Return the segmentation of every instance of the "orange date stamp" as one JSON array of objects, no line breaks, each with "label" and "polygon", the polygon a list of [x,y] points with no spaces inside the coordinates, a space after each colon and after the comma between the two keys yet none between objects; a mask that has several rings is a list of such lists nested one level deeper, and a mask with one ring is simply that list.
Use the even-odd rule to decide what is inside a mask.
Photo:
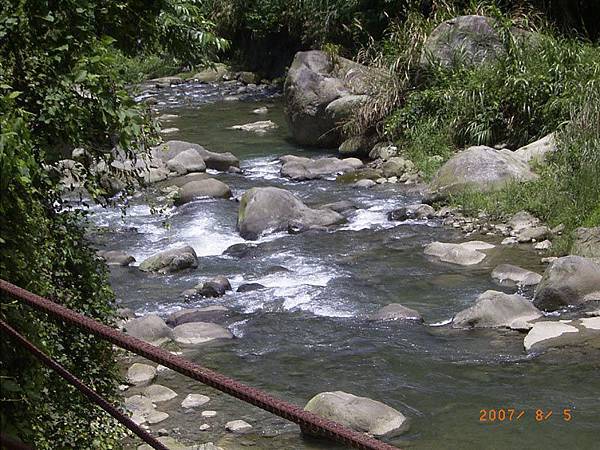
[{"label": "orange date stamp", "polygon": [[479,422],[482,423],[493,423],[516,422],[528,418],[532,418],[539,423],[546,422],[554,418],[562,419],[565,422],[569,422],[573,420],[573,410],[569,408],[565,408],[556,415],[552,409],[537,409],[534,411],[526,411],[525,409],[513,408],[492,408],[488,409],[480,409]]}]

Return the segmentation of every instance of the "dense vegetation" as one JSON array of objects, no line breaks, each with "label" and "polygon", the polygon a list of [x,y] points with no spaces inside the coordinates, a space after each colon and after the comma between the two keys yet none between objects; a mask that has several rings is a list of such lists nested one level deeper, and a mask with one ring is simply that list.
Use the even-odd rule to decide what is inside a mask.
[{"label": "dense vegetation", "polygon": [[[98,171],[89,170],[102,161],[110,163],[116,146],[126,154],[143,152],[153,138],[153,126],[144,109],[136,106],[124,88],[126,74],[122,67],[132,67],[146,55],[161,54],[159,60],[177,66],[200,64],[212,59],[227,43],[213,34],[212,25],[200,12],[198,4],[194,0],[116,1],[65,0],[58,2],[35,0],[2,0],[0,8],[0,277],[109,324],[114,320],[113,294],[108,284],[106,269],[86,242],[79,213],[64,207],[60,197],[59,174],[47,165],[69,156],[74,147],[84,148],[88,157],[82,164],[85,187],[100,202],[109,195]],[[40,367],[30,356],[3,336],[0,345],[2,364],[0,371],[2,433],[8,433],[40,448],[119,448],[123,431],[111,418],[89,403],[53,373]],[[107,398],[116,400],[119,381],[111,345],[35,312],[2,294],[1,317]]]}]

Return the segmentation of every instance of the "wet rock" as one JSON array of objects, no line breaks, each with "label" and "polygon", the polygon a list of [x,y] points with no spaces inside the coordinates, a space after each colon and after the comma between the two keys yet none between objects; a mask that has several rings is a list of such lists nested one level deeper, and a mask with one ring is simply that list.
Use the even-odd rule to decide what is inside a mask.
[{"label": "wet rock", "polygon": [[512,284],[526,286],[536,285],[542,280],[542,276],[534,272],[509,264],[501,264],[494,269],[491,275],[493,279],[503,284]]},{"label": "wet rock", "polygon": [[258,290],[265,289],[265,286],[259,283],[247,283],[240,285],[237,290],[237,292],[241,292],[239,293],[254,291]]},{"label": "wet rock", "polygon": [[177,397],[178,394],[170,388],[158,384],[154,384],[149,386],[144,389],[144,396],[150,399],[153,403],[157,403],[167,401]]},{"label": "wet rock", "polygon": [[402,157],[392,157],[387,160],[381,164],[380,169],[384,178],[387,178],[395,176],[399,178],[403,176],[406,173],[412,172],[414,169],[414,164],[409,160]]},{"label": "wet rock", "polygon": [[142,395],[133,395],[133,396],[126,398],[124,402],[124,405],[126,409],[135,414],[141,416],[145,418],[146,416],[155,410],[154,406],[152,402],[149,398]]},{"label": "wet rock", "polygon": [[473,190],[479,192],[487,192],[499,190],[514,181],[529,181],[538,177],[532,172],[527,164],[507,150],[497,150],[484,146],[474,146],[454,155],[438,170],[431,183],[431,188],[437,196],[445,196],[449,194],[455,194]]},{"label": "wet rock", "polygon": [[229,281],[226,277],[222,276],[218,276],[206,282],[200,283],[194,288],[197,294],[204,297],[219,297],[225,295],[226,291],[231,290],[231,286]]},{"label": "wet rock", "polygon": [[172,127],[168,128],[164,128],[160,130],[160,133],[163,134],[171,134],[176,133],[180,131],[180,129],[175,127]]},{"label": "wet rock", "polygon": [[160,345],[170,339],[171,335],[171,330],[163,320],[162,318],[155,314],[150,314],[140,318],[135,318],[126,322],[124,325],[125,332],[130,335],[139,339],[141,339],[154,345]]},{"label": "wet rock", "polygon": [[558,347],[576,345],[581,345],[591,343],[596,346],[600,346],[600,318],[594,317],[577,320],[565,321],[546,321],[536,322],[525,338],[524,345],[526,351],[537,351],[546,349],[552,347]]},{"label": "wet rock", "polygon": [[552,153],[557,151],[554,133],[552,133],[536,141],[518,149],[513,153],[518,157],[528,164],[538,164],[544,162],[548,153]]},{"label": "wet rock", "polygon": [[260,80],[260,76],[253,72],[247,71],[242,71],[237,74],[237,79],[243,83],[247,85],[251,84],[255,84],[259,82]]},{"label": "wet rock", "polygon": [[352,210],[356,210],[357,208],[352,202],[344,200],[336,202],[325,204],[320,206],[319,209],[332,210],[341,214]]},{"label": "wet rock", "polygon": [[223,254],[231,257],[238,258],[255,257],[259,249],[257,245],[253,244],[243,243],[237,243],[239,244],[234,244],[227,248],[223,253]]},{"label": "wet rock", "polygon": [[396,145],[385,143],[380,143],[375,145],[372,149],[369,154],[369,158],[373,160],[381,159],[382,161],[386,161],[393,157],[398,156],[398,149]]},{"label": "wet rock", "polygon": [[518,294],[509,295],[499,291],[488,290],[479,296],[474,305],[460,312],[453,318],[452,327],[457,328],[493,328],[498,327],[517,328],[530,327],[529,322],[542,316],[542,314],[538,309],[534,307],[530,301]]},{"label": "wet rock", "polygon": [[465,266],[477,264],[484,260],[487,255],[479,250],[493,249],[493,245],[479,241],[469,241],[461,244],[434,242],[426,246],[424,253],[437,258],[444,262]]},{"label": "wet rock", "polygon": [[180,77],[176,76],[164,76],[166,77],[155,78],[148,81],[148,82],[153,84],[157,87],[161,88],[168,87],[175,85],[182,84],[184,80]]},{"label": "wet rock", "polygon": [[217,412],[212,410],[204,410],[206,411],[202,411],[201,416],[204,417],[215,417],[217,416]]},{"label": "wet rock", "polygon": [[380,402],[340,391],[326,392],[318,394],[308,402],[304,409],[325,418],[333,420],[358,432],[370,434],[377,437],[392,437],[403,433],[409,429],[408,419],[400,412]]},{"label": "wet rock", "polygon": [[298,181],[306,180],[329,177],[343,173],[352,172],[363,166],[363,162],[356,158],[350,158],[340,159],[331,157],[329,158],[320,158],[314,159],[299,157],[291,155],[281,156],[280,160],[283,164],[281,170],[281,176],[289,178]]},{"label": "wet rock", "polygon": [[478,15],[468,15],[454,18],[443,22],[435,28],[425,41],[420,62],[422,66],[428,66],[432,63],[450,67],[456,64],[479,65],[485,62],[493,61],[505,52],[501,37],[494,27],[491,19]]},{"label": "wet rock", "polygon": [[146,171],[143,174],[144,183],[149,184],[153,184],[167,179],[169,175],[169,171],[165,166],[160,168],[150,168]]},{"label": "wet rock", "polygon": [[140,363],[135,363],[127,370],[127,379],[128,383],[135,385],[144,385],[149,383],[156,378],[157,372],[155,367],[146,364]]},{"label": "wet rock", "polygon": [[167,161],[166,164],[168,169],[175,172],[179,175],[184,175],[188,173],[199,172],[203,172],[207,169],[204,160],[196,150],[192,148],[190,148],[179,153],[174,157]]},{"label": "wet rock", "polygon": [[262,106],[264,107],[257,108],[252,111],[252,113],[256,114],[261,115],[267,114],[269,111],[267,107],[266,106]]},{"label": "wet rock", "polygon": [[176,326],[172,331],[175,342],[184,345],[196,345],[201,344],[218,339],[232,339],[233,335],[227,329],[215,324],[206,322],[189,322]]},{"label": "wet rock", "polygon": [[223,78],[228,72],[228,68],[225,64],[221,64],[217,63],[214,67],[208,68],[202,71],[195,74],[192,78],[197,81],[206,83],[219,81],[223,80]]},{"label": "wet rock", "polygon": [[600,265],[591,259],[578,256],[565,256],[557,259],[547,268],[541,281],[535,290],[534,303],[541,310],[551,311],[559,309],[569,305],[581,305],[593,297],[587,295],[600,291]]},{"label": "wet rock", "polygon": [[200,394],[188,394],[182,402],[181,406],[186,409],[190,409],[197,408],[204,405],[210,401],[210,399],[208,396]]},{"label": "wet rock", "polygon": [[546,239],[550,234],[550,230],[545,226],[537,226],[539,227],[527,228],[522,230],[517,234],[516,238],[519,243],[525,243],[534,241],[538,241]]},{"label": "wet rock", "polygon": [[409,205],[389,212],[387,218],[391,221],[405,221],[411,219],[426,219],[431,218],[435,216],[435,212],[434,208],[429,205],[423,204],[417,204],[413,205]]},{"label": "wet rock", "polygon": [[221,320],[229,315],[230,310],[223,306],[215,305],[201,308],[185,309],[175,312],[168,317],[166,321],[167,325],[174,327],[185,323],[194,322],[212,322]]},{"label": "wet rock", "polygon": [[246,124],[240,125],[231,126],[230,129],[256,133],[259,134],[264,134],[277,128],[278,128],[277,124],[269,119],[265,121],[258,121]]},{"label": "wet rock", "polygon": [[342,156],[367,156],[369,152],[372,147],[376,137],[370,136],[361,135],[357,136],[352,136],[346,139],[342,142],[338,148],[338,153]]},{"label": "wet rock", "polygon": [[327,111],[328,105],[342,97],[367,94],[369,84],[368,79],[373,79],[373,71],[364,66],[341,57],[336,58],[335,64],[326,52],[314,51],[298,52],[295,56],[287,75],[284,88],[287,120],[294,140],[300,144],[328,148],[338,147],[343,140],[334,115],[343,113],[339,111],[350,105],[351,101],[344,105],[338,104],[339,108],[331,108]]},{"label": "wet rock", "polygon": [[353,185],[353,187],[358,188],[368,189],[374,187],[377,183],[374,181],[370,179],[363,179],[356,181]]},{"label": "wet rock", "polygon": [[227,431],[235,433],[244,433],[250,431],[252,428],[252,426],[246,422],[242,420],[233,420],[235,421],[230,421],[226,423],[225,427]]},{"label": "wet rock", "polygon": [[571,254],[590,258],[600,258],[600,227],[586,228],[581,227],[574,231],[575,239],[571,250]]},{"label": "wet rock", "polygon": [[164,189],[174,186],[177,187],[182,187],[186,184],[192,182],[205,180],[211,178],[209,174],[196,172],[181,176],[171,178],[158,184],[158,186]]},{"label": "wet rock", "polygon": [[103,259],[104,259],[107,265],[128,266],[133,262],[135,262],[135,258],[132,256],[122,251],[98,251],[97,255]]},{"label": "wet rock", "polygon": [[343,222],[345,218],[334,211],[326,210],[318,210],[310,208],[303,203],[295,196],[286,190],[273,187],[266,187],[262,188],[253,188],[245,192],[240,203],[237,226],[241,236],[246,239],[255,240],[264,232],[273,232],[287,230],[291,223],[299,223],[305,226],[329,226]]},{"label": "wet rock", "polygon": [[199,181],[192,181],[183,185],[180,189],[176,204],[181,205],[200,198],[223,198],[227,199],[232,197],[232,192],[228,185],[218,180],[211,178],[201,180]]},{"label": "wet rock", "polygon": [[419,312],[413,309],[409,308],[397,303],[392,303],[381,308],[376,312],[369,316],[369,320],[381,321],[392,320],[414,320],[419,322],[423,321],[422,317]]},{"label": "wet rock", "polygon": [[198,265],[196,253],[191,246],[183,246],[158,253],[148,258],[141,263],[139,267],[141,271],[147,272],[170,273],[189,268],[196,268]]},{"label": "wet rock", "polygon": [[193,148],[202,158],[207,168],[222,171],[226,171],[230,166],[239,167],[239,159],[229,152],[219,153],[210,151],[198,144],[175,140],[170,140],[165,143],[155,147],[151,151],[152,157],[166,162],[175,157],[180,153]]}]

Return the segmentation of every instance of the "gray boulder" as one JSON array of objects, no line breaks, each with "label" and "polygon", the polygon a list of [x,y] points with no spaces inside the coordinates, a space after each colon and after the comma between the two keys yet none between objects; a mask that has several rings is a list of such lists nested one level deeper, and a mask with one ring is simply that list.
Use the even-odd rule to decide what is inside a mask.
[{"label": "gray boulder", "polygon": [[172,314],[166,319],[166,324],[172,327],[175,327],[182,324],[192,322],[211,322],[218,321],[228,316],[230,311],[228,308],[218,305],[211,306],[200,308],[183,309]]},{"label": "gray boulder", "polygon": [[122,251],[98,251],[97,254],[100,257],[105,260],[106,264],[108,265],[127,266],[133,262],[135,262],[135,258],[132,256]]},{"label": "gray boulder", "polygon": [[190,173],[186,175],[174,177],[164,181],[158,183],[158,186],[163,189],[168,188],[172,186],[179,187],[183,187],[184,185],[193,181],[200,181],[205,180],[211,178],[209,174],[205,173],[195,172],[197,173]]},{"label": "gray boulder", "polygon": [[491,274],[492,278],[502,284],[528,286],[536,285],[542,280],[542,276],[534,272],[509,264],[501,264],[494,269]]},{"label": "gray boulder", "polygon": [[517,234],[522,231],[526,229],[537,227],[540,223],[539,219],[538,219],[529,213],[525,211],[520,211],[515,213],[507,223],[511,228],[514,234]]},{"label": "gray boulder", "polygon": [[501,37],[493,27],[490,19],[483,16],[469,15],[454,18],[443,22],[435,28],[425,42],[421,59],[421,64],[426,67],[431,63],[436,63],[446,67],[450,67],[456,64],[476,65],[495,60],[498,56],[505,53]]},{"label": "gray boulder", "polygon": [[326,106],[325,110],[326,114],[330,117],[337,123],[349,119],[357,109],[368,103],[372,98],[368,95],[345,95],[345,96],[335,99]]},{"label": "gray boulder", "polygon": [[262,233],[288,230],[290,225],[307,227],[320,226],[329,226],[340,223],[345,220],[343,216],[331,210],[309,208],[291,193],[283,189],[272,187],[264,187],[262,188],[253,188],[245,192],[241,199],[238,217],[237,226],[241,236],[246,239],[256,240]]},{"label": "gray boulder", "polygon": [[226,277],[222,276],[218,276],[206,282],[202,282],[195,286],[196,293],[201,296],[206,297],[219,297],[224,295],[226,291],[231,290],[231,286],[229,281]]},{"label": "gray boulder", "polygon": [[195,149],[190,148],[179,153],[174,157],[167,161],[167,167],[172,171],[176,172],[180,175],[184,175],[188,173],[197,172],[202,172],[206,170],[206,165],[203,159]]},{"label": "gray boulder", "polygon": [[322,417],[335,421],[358,432],[370,434],[377,437],[394,437],[408,430],[409,426],[408,419],[400,412],[380,402],[367,398],[354,395],[340,391],[324,392],[316,395],[307,403],[304,409]]},{"label": "gray boulder", "polygon": [[600,227],[584,228],[582,227],[575,230],[574,235],[575,239],[571,250],[571,254],[590,258],[600,258]]},{"label": "gray boulder", "polygon": [[515,151],[514,154],[528,164],[538,164],[545,161],[547,154],[556,152],[557,148],[554,133],[552,133],[534,142],[520,148]]},{"label": "gray boulder", "polygon": [[259,283],[246,283],[241,285],[237,288],[237,292],[243,293],[245,292],[249,292],[263,289],[266,287],[265,286]]},{"label": "gray boulder", "polygon": [[458,244],[450,243],[434,242],[426,246],[424,252],[427,255],[437,258],[443,262],[466,266],[478,264],[486,258],[486,254],[481,251],[495,247],[491,244],[479,241],[471,241]]},{"label": "gray boulder", "polygon": [[453,318],[452,327],[457,328],[487,328],[504,327],[521,329],[530,327],[529,322],[542,316],[542,314],[530,301],[518,294],[509,295],[499,291],[488,290],[479,296],[474,305],[460,312]]},{"label": "gray boulder", "polygon": [[207,168],[222,171],[227,171],[230,166],[239,167],[239,159],[229,152],[221,153],[213,152],[206,149],[200,145],[183,141],[171,140],[153,148],[151,152],[152,157],[166,162],[177,156],[178,154],[190,149],[196,150],[203,160]]},{"label": "gray boulder", "polygon": [[434,208],[429,205],[423,204],[417,204],[413,205],[410,205],[388,212],[388,220],[393,221],[403,221],[411,219],[426,219],[431,218],[435,216],[435,212]]},{"label": "gray boulder", "polygon": [[229,68],[224,64],[216,63],[214,67],[208,68],[202,71],[195,74],[192,78],[197,81],[207,83],[211,82],[222,81],[224,76],[228,73]]},{"label": "gray boulder", "polygon": [[409,160],[399,156],[395,156],[388,159],[381,164],[380,168],[383,177],[388,178],[395,176],[400,177],[406,173],[412,172],[414,169],[414,164]]},{"label": "gray boulder", "polygon": [[540,351],[552,347],[591,345],[600,349],[600,317],[592,317],[577,320],[563,321],[540,321],[535,323],[527,335],[524,340],[524,347],[526,351]]},{"label": "gray boulder", "polygon": [[158,253],[148,258],[141,263],[139,267],[141,271],[150,272],[167,273],[174,272],[188,268],[196,268],[198,265],[197,256],[193,248],[189,246],[184,246]]},{"label": "gray boulder", "polygon": [[526,228],[521,230],[516,236],[518,242],[520,243],[535,242],[544,240],[551,235],[549,228],[545,226],[536,226],[538,227]]},{"label": "gray boulder", "polygon": [[397,303],[392,303],[381,308],[373,314],[369,316],[369,320],[379,321],[396,320],[412,320],[422,322],[423,318],[419,312],[413,309],[409,308]]},{"label": "gray boulder", "polygon": [[489,192],[498,190],[504,187],[509,183],[515,181],[527,181],[535,179],[536,175],[531,171],[529,166],[511,152],[506,150],[497,150],[484,146],[475,146],[458,153],[451,158],[438,170],[431,183],[431,187],[437,194],[442,196],[459,193],[470,190],[474,190],[478,192]]},{"label": "gray boulder", "polygon": [[211,178],[197,181],[192,181],[185,184],[180,188],[178,196],[175,203],[179,205],[185,204],[197,199],[206,197],[211,198],[223,198],[227,199],[232,197],[232,192],[228,185],[218,180]]},{"label": "gray boulder", "polygon": [[280,161],[282,162],[281,175],[296,181],[308,180],[327,177],[339,174],[353,171],[363,166],[363,162],[356,158],[352,158],[340,159],[331,157],[314,159],[306,158],[291,155],[281,156]]},{"label": "gray boulder", "polygon": [[346,114],[346,111],[358,102],[363,101],[355,97],[333,106],[327,112],[327,106],[334,101],[343,97],[368,94],[368,80],[370,72],[367,67],[340,57],[333,61],[329,55],[324,52],[313,50],[314,51],[298,52],[295,56],[287,75],[284,87],[287,120],[294,140],[303,145],[331,148],[339,146],[342,140],[342,136],[338,127],[336,116]]},{"label": "gray boulder", "polygon": [[341,214],[350,211],[358,209],[351,201],[341,200],[341,201],[325,204],[320,206],[319,209],[326,209],[332,210]]},{"label": "gray boulder", "polygon": [[557,259],[547,268],[541,281],[535,290],[534,303],[541,310],[552,311],[571,305],[577,306],[595,298],[594,294],[600,290],[600,265],[591,259],[578,256],[565,256]]},{"label": "gray boulder", "polygon": [[131,366],[130,366],[127,372],[127,380],[130,384],[137,385],[145,385],[149,383],[156,378],[157,372],[155,367],[146,364],[140,363],[135,363]]},{"label": "gray boulder", "polygon": [[218,339],[232,339],[233,335],[224,327],[212,323],[202,322],[189,322],[177,326],[172,330],[174,342],[184,345],[196,345],[201,344]]},{"label": "gray boulder", "polygon": [[177,397],[177,393],[168,387],[157,384],[152,384],[144,389],[144,396],[148,398],[155,403],[167,401]]},{"label": "gray boulder", "polygon": [[130,335],[148,342],[154,345],[159,345],[169,340],[171,336],[171,330],[163,320],[162,318],[155,314],[150,314],[143,317],[130,320],[124,324],[125,332]]}]

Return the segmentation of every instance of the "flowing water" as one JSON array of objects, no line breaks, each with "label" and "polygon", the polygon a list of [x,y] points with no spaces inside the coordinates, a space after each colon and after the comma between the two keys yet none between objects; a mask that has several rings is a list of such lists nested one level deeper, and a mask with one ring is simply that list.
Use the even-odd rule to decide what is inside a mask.
[{"label": "flowing water", "polygon": [[[443,323],[489,288],[513,293],[516,289],[497,286],[489,275],[495,264],[511,262],[540,272],[539,256],[527,249],[497,249],[480,265],[467,268],[433,262],[423,255],[423,245],[435,240],[457,241],[466,239],[459,233],[434,221],[388,222],[386,212],[419,200],[416,191],[403,185],[380,185],[370,190],[357,190],[329,179],[297,183],[280,178],[276,156],[290,153],[313,157],[327,154],[297,147],[288,138],[281,99],[271,91],[242,96],[242,101],[232,101],[220,86],[188,85],[163,91],[157,95],[161,112],[180,116],[165,126],[180,128],[168,138],[196,142],[216,151],[231,151],[240,158],[245,175],[214,173],[215,177],[230,185],[236,197],[254,186],[278,186],[292,191],[310,206],[348,199],[358,207],[346,223],[332,232],[267,235],[252,245],[223,253],[229,246],[247,242],[236,233],[237,201],[199,200],[152,216],[144,194],[131,199],[125,217],[119,209],[93,209],[92,221],[109,230],[96,237],[106,249],[121,249],[135,256],[138,262],[156,252],[185,242],[193,246],[199,257],[199,269],[168,275],[143,274],[135,267],[112,269],[111,281],[121,305],[141,314],[155,312],[164,316],[183,307],[222,304],[235,312],[225,323],[237,338],[221,344],[203,346],[186,357],[302,406],[319,391],[341,390],[382,401],[412,418],[410,432],[390,442],[401,447],[421,449],[600,448],[600,363],[583,351],[564,350],[533,357],[523,353],[522,334],[512,331],[462,331],[414,323],[367,321],[367,316],[382,306],[395,302],[420,311],[428,325]],[[157,382],[177,390],[179,397],[157,407],[172,416],[151,429],[167,428],[184,441],[219,443],[227,448],[319,449],[336,448],[332,443],[302,437],[296,426],[169,371],[161,372]],[[223,297],[184,302],[180,292],[216,275],[227,275],[235,289]],[[212,398],[204,409],[218,410],[218,417],[205,420],[198,411],[185,412],[177,406],[189,392],[205,393]],[[479,422],[481,408],[513,408],[526,411],[522,419],[493,424]],[[268,119],[280,124],[278,130],[262,135],[227,129],[233,125]],[[240,437],[225,434],[223,423],[241,418],[254,425],[253,433]],[[244,293],[235,292],[236,287],[245,282],[263,283],[266,289]],[[554,410],[548,421],[536,422],[535,409]],[[265,117],[250,113],[264,104],[270,108]],[[573,418],[569,423],[562,418],[562,409],[572,408]],[[203,433],[197,428],[207,422],[213,428]],[[498,243],[500,237],[474,237]]]}]

